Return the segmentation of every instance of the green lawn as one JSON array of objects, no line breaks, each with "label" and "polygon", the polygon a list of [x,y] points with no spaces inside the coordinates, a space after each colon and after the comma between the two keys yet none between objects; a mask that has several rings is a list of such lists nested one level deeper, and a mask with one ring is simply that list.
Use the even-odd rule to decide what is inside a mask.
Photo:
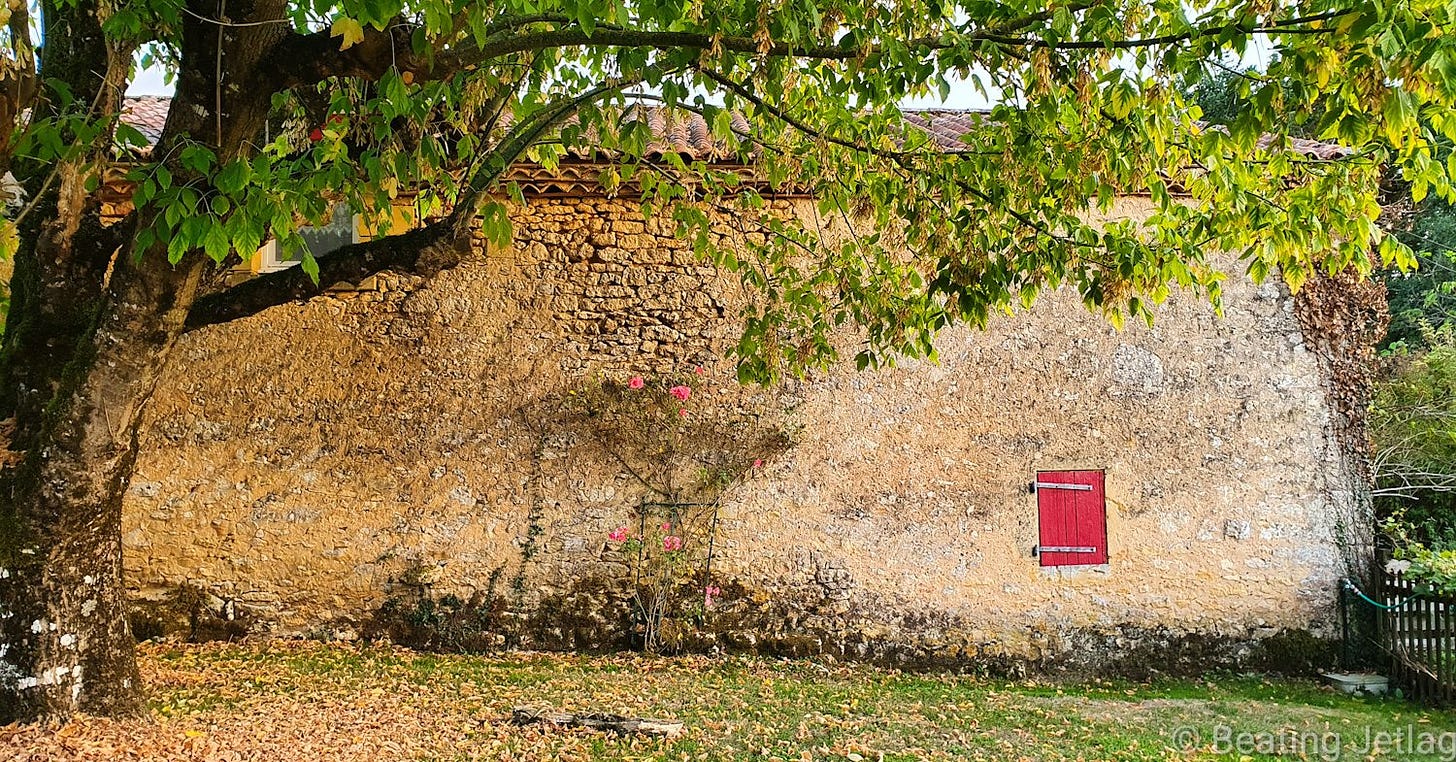
[{"label": "green lawn", "polygon": [[[118,722],[83,720],[59,730],[0,729],[0,759],[32,753],[43,759],[328,759],[723,759],[910,760],[919,759],[1054,760],[1241,759],[1280,759],[1368,759],[1368,739],[1386,737],[1377,759],[1456,759],[1456,715],[1421,708],[1400,700],[1347,698],[1307,681],[1234,677],[1149,684],[1010,682],[956,676],[907,674],[864,667],[737,658],[668,658],[519,654],[496,657],[435,656],[398,649],[299,644],[262,646],[143,646],[143,666],[153,693],[154,721]],[[540,727],[515,727],[506,720],[512,708],[519,705],[673,718],[687,724],[682,738],[664,741]]]}]

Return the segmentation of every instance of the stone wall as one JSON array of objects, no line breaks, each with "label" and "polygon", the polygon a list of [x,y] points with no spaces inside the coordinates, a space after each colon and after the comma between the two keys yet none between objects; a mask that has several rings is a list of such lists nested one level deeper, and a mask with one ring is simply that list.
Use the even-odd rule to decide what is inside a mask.
[{"label": "stone wall", "polygon": [[[1281,659],[1274,645],[1330,635],[1335,582],[1344,572],[1335,539],[1352,508],[1351,473],[1337,444],[1316,358],[1306,346],[1287,291],[1231,277],[1223,319],[1193,298],[1174,297],[1154,326],[1113,330],[1067,293],[1048,294],[1030,312],[994,319],[988,331],[950,330],[939,340],[940,360],[871,373],[841,367],[767,390],[739,388],[723,355],[736,335],[737,289],[627,202],[579,199],[533,202],[516,216],[517,243],[430,280],[383,275],[362,288],[186,336],[155,399],[125,518],[126,565],[137,599],[154,613],[185,606],[242,631],[351,635],[426,598],[468,601],[491,644],[605,649],[630,643],[627,566],[606,536],[653,496],[623,453],[604,440],[574,393],[701,368],[691,433],[708,442],[678,459],[733,464],[763,459],[721,497],[712,580],[724,592],[679,644],[927,664],[1087,668],[1257,666]],[[1106,468],[1110,564],[1060,572],[1038,567],[1036,502],[1026,489],[1036,469]],[[1131,198],[1116,213],[1136,218],[1146,206]]]}]

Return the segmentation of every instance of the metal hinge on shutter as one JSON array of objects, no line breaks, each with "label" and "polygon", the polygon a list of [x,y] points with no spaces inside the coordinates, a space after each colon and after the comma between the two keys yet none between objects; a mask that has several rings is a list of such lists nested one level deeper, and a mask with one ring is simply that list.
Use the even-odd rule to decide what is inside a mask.
[{"label": "metal hinge on shutter", "polygon": [[1034,490],[1039,489],[1053,489],[1083,491],[1090,491],[1094,488],[1089,484],[1065,483],[1035,482],[1033,485]]},{"label": "metal hinge on shutter", "polygon": [[1038,545],[1033,548],[1033,556],[1037,556],[1041,553],[1094,553],[1098,552],[1097,548],[1092,546],[1044,546]]}]

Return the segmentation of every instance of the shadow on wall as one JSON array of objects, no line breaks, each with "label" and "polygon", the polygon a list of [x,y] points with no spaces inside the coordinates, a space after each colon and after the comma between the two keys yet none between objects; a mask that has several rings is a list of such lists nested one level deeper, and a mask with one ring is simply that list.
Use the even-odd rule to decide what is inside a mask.
[{"label": "shadow on wall", "polygon": [[179,637],[193,643],[208,641],[231,641],[243,638],[251,632],[258,623],[253,611],[235,601],[218,596],[197,585],[184,584],[174,588],[159,601],[134,602],[129,613],[130,626],[136,640],[143,641],[171,637]]}]

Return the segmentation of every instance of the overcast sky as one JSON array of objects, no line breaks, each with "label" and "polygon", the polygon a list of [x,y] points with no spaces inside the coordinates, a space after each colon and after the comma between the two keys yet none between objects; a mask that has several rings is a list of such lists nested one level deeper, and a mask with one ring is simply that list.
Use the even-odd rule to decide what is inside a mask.
[{"label": "overcast sky", "polygon": [[164,83],[162,70],[156,67],[140,69],[128,88],[127,94],[132,96],[141,95],[172,95],[172,87]]}]

